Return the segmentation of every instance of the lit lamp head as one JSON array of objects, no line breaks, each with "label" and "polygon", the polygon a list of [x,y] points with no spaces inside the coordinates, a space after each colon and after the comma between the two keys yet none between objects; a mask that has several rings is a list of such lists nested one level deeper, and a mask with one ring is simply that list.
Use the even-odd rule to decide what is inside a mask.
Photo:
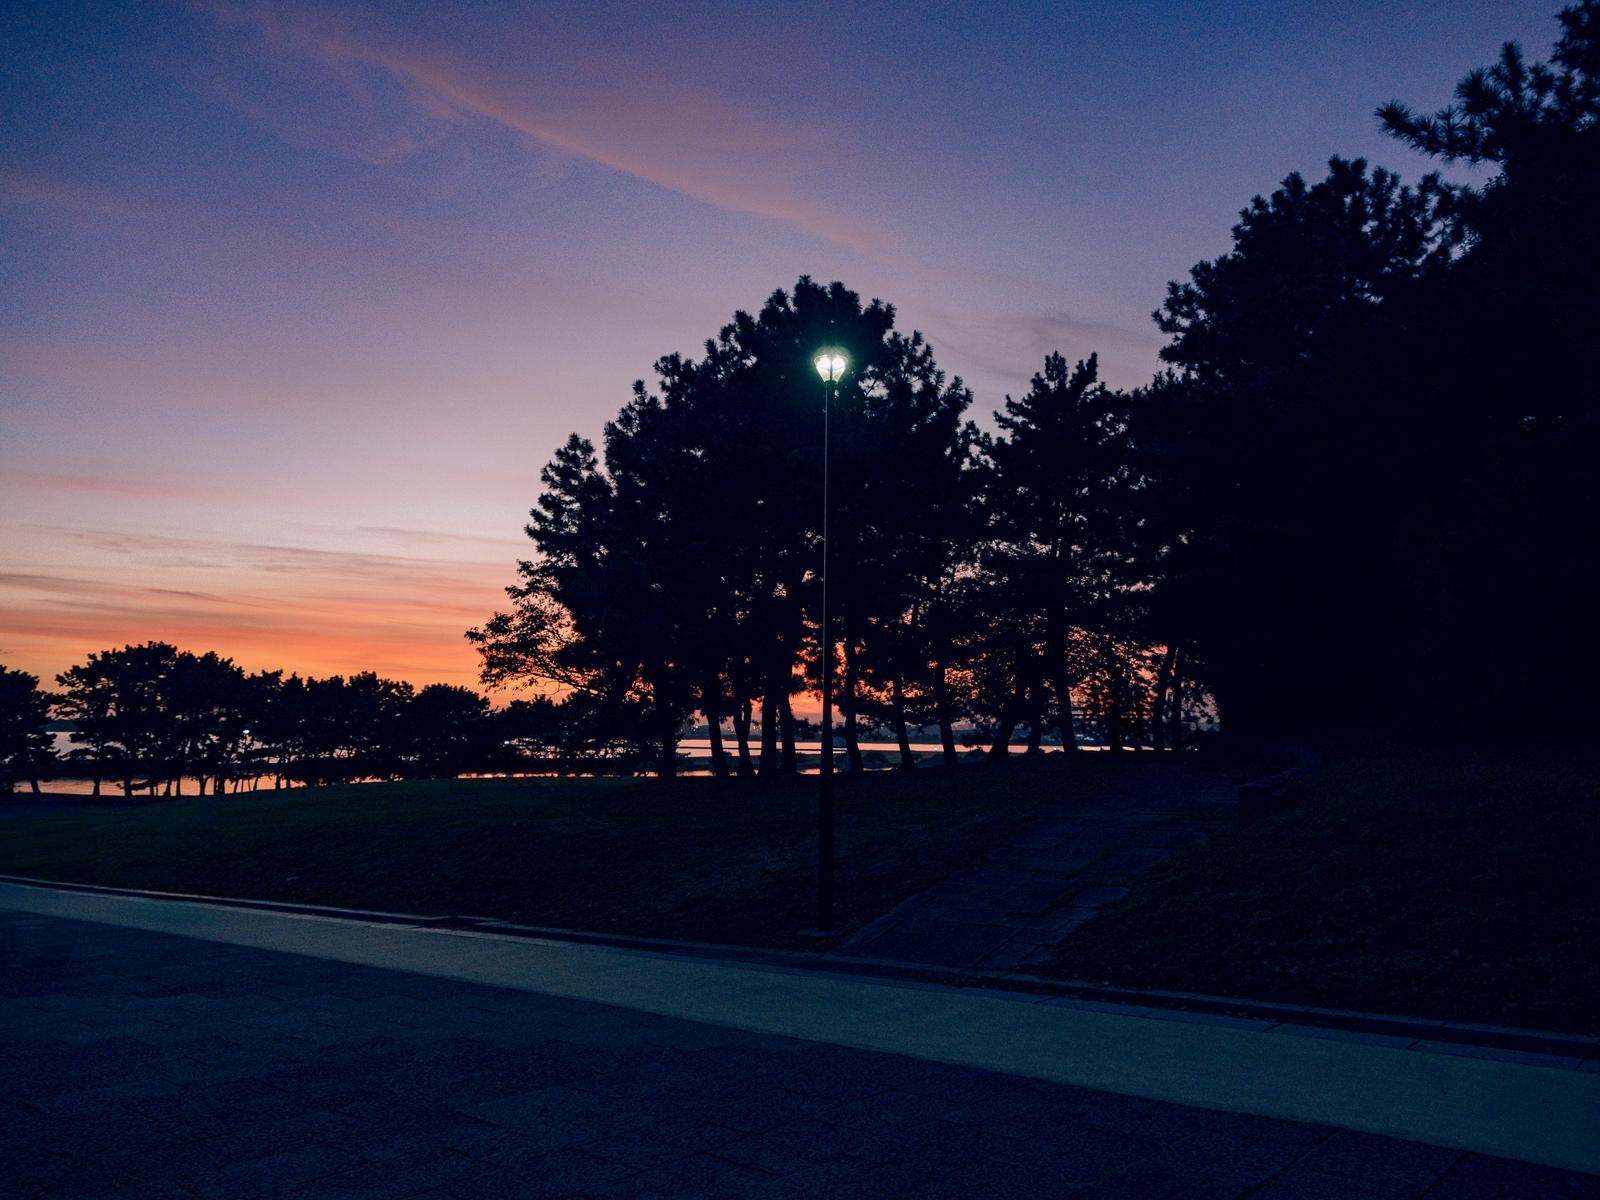
[{"label": "lit lamp head", "polygon": [[842,376],[847,364],[845,356],[837,351],[825,350],[820,352],[814,361],[814,365],[822,379],[828,383],[837,383]]}]

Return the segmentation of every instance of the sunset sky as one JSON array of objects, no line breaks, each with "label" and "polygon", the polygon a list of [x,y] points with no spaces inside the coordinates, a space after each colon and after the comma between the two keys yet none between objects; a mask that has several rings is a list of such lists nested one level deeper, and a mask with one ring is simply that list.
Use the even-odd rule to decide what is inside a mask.
[{"label": "sunset sky", "polygon": [[991,411],[1053,351],[1099,354],[1113,384],[1148,379],[1160,338],[1149,318],[1168,281],[1225,249],[1238,208],[1295,168],[1320,177],[1329,154],[1366,155],[1414,179],[1427,167],[1377,132],[1372,109],[1393,97],[1432,109],[1506,38],[1546,55],[1559,1],[942,4],[259,4],[244,0],[86,4],[8,0],[0,24],[5,131],[0,169],[0,663],[51,677],[92,650],[155,638],[308,673],[374,669],[416,682],[474,682],[475,658],[460,633],[490,614],[528,545],[519,532],[543,462],[571,429],[593,437],[658,355],[694,351],[732,315],[804,273],[892,302]]}]

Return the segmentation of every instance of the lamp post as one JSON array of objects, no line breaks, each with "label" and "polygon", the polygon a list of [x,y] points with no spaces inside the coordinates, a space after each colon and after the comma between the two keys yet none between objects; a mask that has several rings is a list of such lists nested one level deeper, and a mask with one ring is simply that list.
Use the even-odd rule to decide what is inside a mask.
[{"label": "lamp post", "polygon": [[847,365],[846,357],[838,350],[824,349],[817,354],[814,364],[823,382],[823,451],[820,585],[821,589],[820,621],[821,649],[819,668],[822,707],[818,807],[817,934],[823,936],[834,933],[834,855],[832,681],[833,651],[827,599],[828,523],[828,467],[830,390],[833,400],[837,398],[838,384]]}]

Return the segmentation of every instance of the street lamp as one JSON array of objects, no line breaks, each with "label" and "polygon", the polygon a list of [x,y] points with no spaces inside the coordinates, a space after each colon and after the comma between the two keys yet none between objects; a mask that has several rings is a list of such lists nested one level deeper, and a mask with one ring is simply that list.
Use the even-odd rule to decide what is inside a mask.
[{"label": "street lamp", "polygon": [[834,933],[834,845],[832,701],[832,642],[827,603],[829,401],[837,399],[838,385],[847,365],[847,358],[837,349],[822,349],[813,362],[823,382],[823,445],[820,604],[821,655],[819,665],[822,708],[818,809],[817,934],[824,936]]}]

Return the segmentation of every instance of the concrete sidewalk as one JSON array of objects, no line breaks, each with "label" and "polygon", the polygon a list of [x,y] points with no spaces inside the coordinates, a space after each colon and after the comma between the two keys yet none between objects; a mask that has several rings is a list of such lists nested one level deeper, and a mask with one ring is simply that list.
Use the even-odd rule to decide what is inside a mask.
[{"label": "concrete sidewalk", "polygon": [[77,893],[0,883],[0,908],[378,967],[602,1004],[741,1030],[876,1051],[1210,1109],[1305,1121],[1600,1174],[1600,1073],[1400,1049],[1220,1023],[1146,1019],[1133,1010],[970,989],[946,988],[701,960],[662,954],[145,899]]}]

